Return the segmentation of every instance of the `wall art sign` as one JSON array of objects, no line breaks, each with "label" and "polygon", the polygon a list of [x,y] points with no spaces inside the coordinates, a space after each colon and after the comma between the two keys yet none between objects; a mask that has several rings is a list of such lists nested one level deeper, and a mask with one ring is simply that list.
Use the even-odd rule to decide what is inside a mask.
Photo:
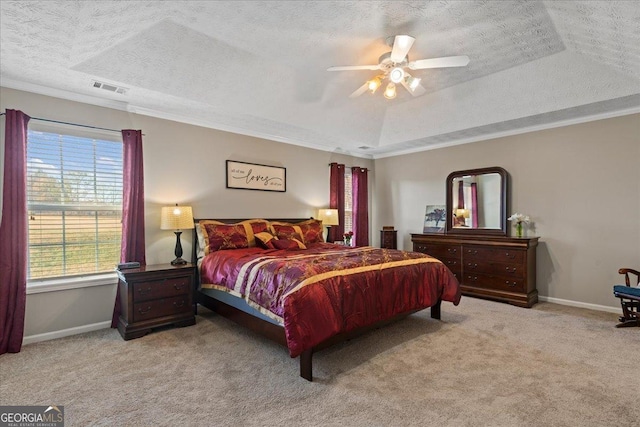
[{"label": "wall art sign", "polygon": [[286,192],[286,168],[256,164],[227,160],[226,163],[226,188],[253,190],[282,192]]},{"label": "wall art sign", "polygon": [[444,233],[444,227],[446,220],[446,209],[445,205],[426,205],[426,212],[424,222],[423,233]]}]

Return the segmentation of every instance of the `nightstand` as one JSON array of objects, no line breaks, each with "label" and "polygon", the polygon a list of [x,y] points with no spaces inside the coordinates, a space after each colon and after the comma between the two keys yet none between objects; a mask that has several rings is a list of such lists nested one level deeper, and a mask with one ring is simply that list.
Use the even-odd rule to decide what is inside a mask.
[{"label": "nightstand", "polygon": [[397,249],[397,230],[386,230],[382,229],[381,232],[381,236],[380,240],[381,244],[381,248],[392,249]]},{"label": "nightstand", "polygon": [[121,313],[118,323],[118,329],[122,337],[127,340],[141,337],[151,332],[152,328],[168,325],[187,326],[195,324],[195,314],[193,302],[196,268],[195,264],[187,264],[179,266],[174,266],[170,264],[148,265],[133,269],[117,270],[119,278],[119,286],[121,301]]}]

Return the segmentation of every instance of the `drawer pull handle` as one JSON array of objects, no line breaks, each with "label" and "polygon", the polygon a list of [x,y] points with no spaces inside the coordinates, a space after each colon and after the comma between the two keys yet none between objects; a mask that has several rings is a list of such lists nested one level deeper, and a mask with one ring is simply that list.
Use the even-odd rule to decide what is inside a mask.
[{"label": "drawer pull handle", "polygon": [[138,309],[140,315],[141,314],[146,314],[151,311],[151,306],[148,306],[146,310],[145,310],[141,308]]},{"label": "drawer pull handle", "polygon": [[476,250],[472,250],[471,249],[467,250],[467,253],[470,254],[474,254],[474,255],[478,254],[478,251]]},{"label": "drawer pull handle", "polygon": [[173,285],[175,290],[179,290],[183,288],[183,285],[181,284],[177,284],[177,283]]},{"label": "drawer pull handle", "polygon": [[472,281],[477,281],[478,279],[478,277],[476,276],[468,276],[467,278]]},{"label": "drawer pull handle", "polygon": [[178,304],[179,303],[174,301],[173,305],[177,308],[183,307],[185,304],[185,300],[183,300]]},{"label": "drawer pull handle", "polygon": [[477,268],[478,264],[476,263],[468,263],[468,267],[473,268]]},{"label": "drawer pull handle", "polygon": [[509,268],[511,267],[507,267],[504,269],[508,272],[513,273],[515,273],[517,269],[516,267]]},{"label": "drawer pull handle", "polygon": [[455,254],[457,251],[457,249],[455,248],[448,248],[447,251],[451,254]]},{"label": "drawer pull handle", "polygon": [[511,287],[515,287],[517,284],[516,282],[506,281],[505,284],[506,282],[507,286]]},{"label": "drawer pull handle", "polygon": [[505,256],[510,259],[514,259],[515,258],[515,254],[510,254],[508,251],[507,253],[506,251]]},{"label": "drawer pull handle", "polygon": [[149,293],[153,290],[151,289],[153,288],[149,287],[145,289],[139,288],[138,287],[139,294],[144,295]]}]

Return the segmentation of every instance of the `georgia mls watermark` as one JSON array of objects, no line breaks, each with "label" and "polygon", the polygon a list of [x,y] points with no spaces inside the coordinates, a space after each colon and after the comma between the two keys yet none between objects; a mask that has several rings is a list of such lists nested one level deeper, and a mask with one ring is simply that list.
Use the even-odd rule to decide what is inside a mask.
[{"label": "georgia mls watermark", "polygon": [[64,406],[0,406],[0,427],[64,427]]}]

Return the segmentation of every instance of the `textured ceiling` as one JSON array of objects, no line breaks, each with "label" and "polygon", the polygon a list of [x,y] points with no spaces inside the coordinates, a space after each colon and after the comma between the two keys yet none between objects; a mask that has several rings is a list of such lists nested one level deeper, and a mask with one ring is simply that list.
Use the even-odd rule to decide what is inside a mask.
[{"label": "textured ceiling", "polygon": [[[1,1],[0,76],[2,86],[76,99],[135,112],[301,145],[362,156],[378,157],[460,143],[562,123],[640,111],[640,2],[634,1],[434,1],[411,2],[247,1]],[[409,34],[417,39],[409,53],[410,60],[466,54],[471,60],[467,67],[413,71],[421,78],[427,93],[414,99],[401,87],[395,100],[385,100],[380,92],[351,99],[348,95],[377,73],[373,71],[326,72],[329,66],[377,64],[378,56],[390,50],[384,39],[397,34]],[[129,89],[122,95],[91,87],[93,79]]]}]

